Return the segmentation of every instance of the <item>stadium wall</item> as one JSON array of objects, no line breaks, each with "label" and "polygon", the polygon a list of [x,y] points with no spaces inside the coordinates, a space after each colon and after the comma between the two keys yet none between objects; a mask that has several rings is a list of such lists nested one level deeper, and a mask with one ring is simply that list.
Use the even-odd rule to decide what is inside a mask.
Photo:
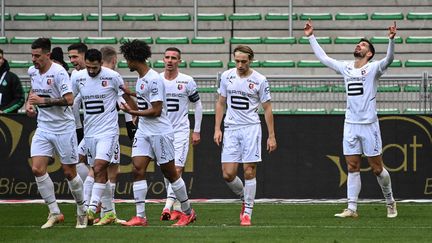
[{"label": "stadium wall", "polygon": [[[310,199],[337,199],[346,197],[346,186],[347,172],[342,152],[342,134],[344,117],[340,115],[275,115],[275,126],[278,148],[272,155],[265,152],[266,128],[263,121],[263,162],[258,165],[258,176],[257,198]],[[394,194],[397,199],[431,199],[432,195],[432,134],[432,117],[417,115],[389,115],[380,117],[380,121],[383,143],[383,155],[385,167],[391,172]],[[29,156],[31,139],[36,127],[35,119],[29,119],[23,114],[0,116],[0,155],[2,168],[0,172],[0,199],[40,199],[31,170]],[[220,165],[220,148],[213,143],[214,115],[204,115],[202,124],[201,143],[190,150],[184,176],[190,198],[235,198],[222,180]],[[121,118],[121,170],[116,191],[116,198],[133,199],[130,151],[130,142],[127,137],[123,118]],[[364,159],[362,166],[362,187],[361,198],[378,199],[383,197],[375,177]],[[148,199],[158,199],[166,197],[161,172],[152,162],[148,169],[147,181],[149,186]],[[57,157],[55,162],[49,165],[49,171],[55,184],[56,194],[59,199],[72,199],[64,177]]]}]

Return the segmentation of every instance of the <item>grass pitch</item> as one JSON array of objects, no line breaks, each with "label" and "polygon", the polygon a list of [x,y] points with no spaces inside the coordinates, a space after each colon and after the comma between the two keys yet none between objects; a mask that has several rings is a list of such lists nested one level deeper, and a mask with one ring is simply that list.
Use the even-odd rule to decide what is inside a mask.
[{"label": "grass pitch", "polygon": [[[188,227],[180,228],[169,227],[173,222],[162,221],[158,220],[164,204],[151,203],[146,205],[146,210],[149,221],[149,227],[123,227],[118,225],[98,226],[90,226],[86,229],[75,229],[75,206],[71,204],[60,204],[61,209],[65,216],[65,222],[47,230],[41,230],[40,226],[45,222],[48,210],[44,204],[0,204],[0,242],[138,242],[229,242],[354,242],[432,242],[432,212],[430,203],[398,203],[399,216],[394,219],[387,219],[385,204],[369,203],[359,204],[359,219],[341,219],[333,217],[334,213],[338,213],[347,205],[343,204],[280,204],[260,203],[255,205],[251,227],[239,227],[239,220],[240,204],[200,203],[193,204],[198,216],[197,221]],[[116,204],[118,216],[123,219],[129,219],[135,212],[135,204]]]}]

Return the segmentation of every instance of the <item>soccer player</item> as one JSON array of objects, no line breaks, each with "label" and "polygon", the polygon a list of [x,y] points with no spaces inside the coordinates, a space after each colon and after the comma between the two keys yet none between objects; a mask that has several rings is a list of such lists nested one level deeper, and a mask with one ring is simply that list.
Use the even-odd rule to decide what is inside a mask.
[{"label": "soccer player", "polygon": [[347,99],[347,108],[345,116],[344,132],[343,137],[343,150],[348,168],[347,192],[348,202],[348,208],[341,213],[335,214],[336,217],[358,217],[357,208],[358,196],[361,190],[360,167],[362,153],[366,156],[373,172],[376,176],[385,198],[387,206],[387,218],[393,218],[397,216],[396,203],[393,196],[390,176],[388,172],[383,166],[382,155],[382,144],[379,125],[376,108],[376,99],[378,79],[386,70],[392,62],[394,57],[394,38],[396,34],[396,22],[388,29],[389,45],[387,51],[386,57],[378,61],[370,62],[376,52],[373,46],[367,39],[361,39],[354,49],[354,61],[347,62],[343,61],[338,61],[327,56],[323,49],[320,47],[313,33],[314,29],[311,20],[308,20],[304,28],[304,33],[309,39],[310,44],[316,56],[323,64],[339,73],[343,75],[345,84]]},{"label": "soccer player", "polygon": [[[261,161],[261,140],[262,138],[260,121],[258,113],[258,107],[261,102],[264,111],[264,115],[268,130],[267,149],[269,153],[275,150],[277,147],[274,129],[273,117],[269,84],[265,77],[250,67],[254,57],[254,52],[250,47],[241,45],[235,48],[233,52],[236,67],[226,71],[221,75],[220,82],[220,86],[218,90],[219,95],[216,105],[214,141],[219,146],[222,141],[222,137],[221,124],[225,106],[227,107],[226,115],[224,121],[224,129],[225,133],[223,137],[221,161],[223,177],[228,186],[242,201],[242,207],[240,215],[240,226],[250,226],[256,190],[256,177],[257,163]],[[243,164],[244,176],[245,181],[243,186],[241,179],[237,176],[238,164]]]},{"label": "soccer player", "polygon": [[183,213],[178,221],[172,226],[185,226],[195,221],[196,217],[195,211],[191,208],[186,189],[185,183],[176,170],[174,162],[174,137],[172,125],[167,115],[167,110],[165,88],[161,76],[155,71],[147,66],[146,61],[151,55],[150,47],[145,42],[137,40],[124,42],[120,48],[121,52],[124,56],[131,71],[137,71],[139,75],[136,85],[136,92],[139,111],[134,109],[125,104],[121,106],[122,110],[131,114],[139,117],[138,129],[135,135],[132,150],[133,174],[134,178],[133,189],[134,197],[136,204],[136,215],[122,225],[129,226],[147,226],[147,221],[145,210],[145,200],[147,192],[147,184],[145,173],[150,160],[154,159],[160,167],[163,174],[170,182],[176,198],[181,202],[181,208]]},{"label": "soccer player", "polygon": [[[164,72],[160,74],[164,81],[167,100],[167,108],[168,117],[173,125],[174,133],[175,163],[177,172],[181,177],[185,165],[189,148],[190,132],[190,128],[188,116],[189,104],[192,103],[195,105],[195,112],[194,116],[195,120],[194,130],[192,134],[192,144],[195,145],[200,142],[200,129],[202,118],[202,106],[196,84],[192,77],[179,72],[178,66],[181,62],[181,52],[178,48],[172,47],[168,47],[165,51],[163,60],[165,64]],[[167,192],[167,197],[165,206],[161,215],[161,220],[176,220],[180,218],[181,214],[181,209],[180,204],[176,198],[168,179],[164,178]],[[172,206],[174,210],[171,211]]]},{"label": "soccer player", "polygon": [[69,188],[77,204],[77,221],[76,228],[86,228],[87,222],[83,198],[83,183],[76,171],[76,165],[78,161],[77,146],[77,139],[75,129],[75,122],[71,107],[74,99],[72,88],[68,73],[61,65],[52,62],[49,57],[51,48],[51,41],[47,38],[38,38],[32,43],[31,47],[32,61],[34,66],[30,67],[28,71],[31,81],[31,90],[25,107],[27,115],[31,117],[37,116],[37,128],[32,140],[31,147],[32,171],[35,177],[38,190],[45,202],[48,206],[50,211],[47,222],[40,228],[44,229],[53,227],[57,223],[64,222],[64,217],[59,208],[56,200],[53,182],[47,172],[48,163],[56,152],[59,156],[61,161],[64,174],[67,179]]},{"label": "soccer player", "polygon": [[[77,43],[71,44],[68,48],[68,54],[70,61],[74,67],[72,74],[78,71],[82,70],[86,68],[85,63],[84,56],[89,47],[83,43]],[[75,119],[76,129],[77,136],[79,145],[78,147],[79,151],[82,151],[84,145],[82,124],[80,116],[81,98],[79,94],[75,96],[73,107],[73,111]],[[77,171],[81,178],[84,182],[84,192],[86,195],[86,183],[87,185],[86,178],[89,172],[89,169],[85,163],[86,159],[83,155],[79,154],[79,162],[81,162],[77,164]]]},{"label": "soccer player", "polygon": [[[132,106],[134,103],[129,96],[124,94],[121,88],[124,84],[123,80],[118,73],[108,68],[102,67],[102,55],[100,51],[95,49],[89,49],[85,54],[86,69],[74,73],[71,78],[74,85],[74,91],[81,95],[84,106],[84,126],[85,130],[84,135],[85,147],[87,151],[87,160],[94,172],[94,181],[89,206],[87,210],[88,223],[92,224],[96,216],[96,210],[103,193],[107,193],[107,198],[112,198],[111,185],[107,183],[108,179],[107,168],[112,159],[115,150],[118,145],[119,128],[118,123],[118,114],[116,110],[117,102],[122,103],[128,102]],[[106,206],[105,217],[101,221],[107,218],[111,221],[115,221],[116,217],[111,204],[109,202]]]}]

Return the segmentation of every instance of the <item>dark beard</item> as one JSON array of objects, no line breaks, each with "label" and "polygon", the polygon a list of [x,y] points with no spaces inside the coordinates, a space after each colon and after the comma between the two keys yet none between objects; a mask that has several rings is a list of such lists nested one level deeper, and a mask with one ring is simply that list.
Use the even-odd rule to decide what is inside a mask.
[{"label": "dark beard", "polygon": [[363,53],[357,52],[354,51],[353,56],[354,54],[354,57],[358,58],[362,58],[365,56],[361,54]]}]

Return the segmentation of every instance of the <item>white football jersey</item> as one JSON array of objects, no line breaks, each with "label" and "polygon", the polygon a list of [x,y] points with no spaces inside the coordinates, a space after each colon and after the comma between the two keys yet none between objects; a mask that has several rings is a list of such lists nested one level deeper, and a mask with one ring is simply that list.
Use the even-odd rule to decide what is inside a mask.
[{"label": "white football jersey", "polygon": [[347,108],[345,116],[345,122],[359,124],[369,124],[377,121],[376,101],[377,87],[379,77],[381,77],[393,60],[394,46],[394,40],[389,40],[389,44],[386,57],[378,61],[370,62],[360,68],[354,68],[354,61],[338,61],[327,56],[317,42],[314,36],[310,36],[309,40],[315,54],[322,63],[330,68],[343,75],[345,85],[347,100]]},{"label": "white football jersey", "polygon": [[84,111],[84,137],[92,137],[110,134],[119,134],[118,116],[118,112],[116,108],[118,98],[122,96],[124,92],[119,88],[125,84],[119,73],[108,68],[101,67],[101,72],[95,77],[90,77],[86,69],[74,73],[71,78],[72,82],[74,85],[74,92],[79,93],[82,99]]},{"label": "white football jersey", "polygon": [[169,118],[175,131],[184,130],[190,130],[190,125],[188,117],[189,105],[190,102],[196,103],[200,99],[196,83],[191,76],[185,74],[179,73],[177,77],[173,80],[169,80],[165,79],[163,72],[160,74],[164,81],[166,94],[168,119]]},{"label": "white football jersey", "polygon": [[220,84],[218,91],[219,94],[227,99],[227,109],[224,124],[225,129],[232,129],[242,126],[260,123],[258,112],[258,108],[260,104],[271,100],[270,89],[269,84],[266,77],[254,70],[250,76],[245,78],[241,78],[237,75],[236,68],[233,68],[226,71],[221,75]]},{"label": "white football jersey", "polygon": [[139,121],[138,128],[136,132],[139,136],[152,135],[161,135],[171,133],[173,132],[172,124],[167,115],[167,109],[165,88],[163,80],[161,76],[157,72],[152,69],[150,69],[144,77],[137,79],[136,87],[137,101],[139,110],[143,110],[148,109],[152,107],[151,102],[162,101],[163,103],[162,113],[159,117],[155,117],[139,116]]},{"label": "white football jersey", "polygon": [[[40,97],[53,98],[59,98],[68,93],[72,93],[72,86],[67,71],[60,65],[53,62],[47,73],[40,74],[38,69],[32,66],[28,69],[28,74],[30,77],[32,92]],[[60,106],[38,105],[37,127],[44,131],[62,134],[75,130],[75,122],[71,106]]]}]

